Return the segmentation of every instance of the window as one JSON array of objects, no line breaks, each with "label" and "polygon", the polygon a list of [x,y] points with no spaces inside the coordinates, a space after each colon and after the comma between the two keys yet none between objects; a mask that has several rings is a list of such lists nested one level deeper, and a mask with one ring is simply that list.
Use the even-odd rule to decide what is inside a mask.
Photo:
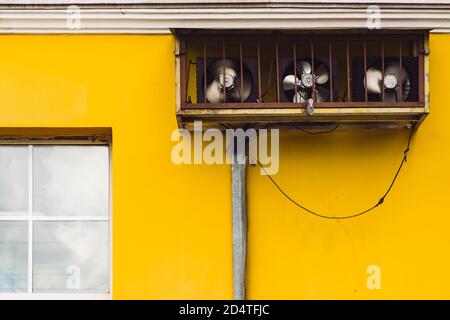
[{"label": "window", "polygon": [[90,294],[108,297],[110,290],[110,273],[109,154],[109,148],[105,145],[0,145],[0,295],[21,294],[28,296],[51,294]]}]

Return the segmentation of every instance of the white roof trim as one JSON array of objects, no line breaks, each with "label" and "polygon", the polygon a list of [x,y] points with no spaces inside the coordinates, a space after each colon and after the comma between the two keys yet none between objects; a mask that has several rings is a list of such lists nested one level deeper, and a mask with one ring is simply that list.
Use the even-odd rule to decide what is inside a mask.
[{"label": "white roof trim", "polygon": [[[101,34],[105,33],[118,34],[160,34],[169,33],[170,28],[241,29],[301,29],[306,30],[329,29],[367,29],[368,14],[366,8],[354,8],[322,7],[292,8],[216,8],[190,9],[186,8],[170,9],[134,9],[130,8],[90,9],[80,9],[79,15],[80,21],[79,28],[72,28],[70,23],[71,19],[77,18],[73,12],[69,12],[64,9],[0,9],[0,33],[84,33]],[[436,32],[448,32],[450,28],[450,6],[446,8],[411,8],[407,9],[389,8],[382,8],[380,14],[380,25],[382,29],[436,29]]]},{"label": "white roof trim", "polygon": [[26,4],[33,5],[64,4],[146,4],[155,4],[174,5],[193,4],[197,5],[206,4],[227,5],[252,4],[266,5],[281,4],[321,4],[321,3],[342,5],[343,4],[390,4],[388,5],[403,4],[410,5],[414,4],[422,5],[445,4],[450,4],[450,0],[0,0],[0,4],[13,5],[22,5]]}]

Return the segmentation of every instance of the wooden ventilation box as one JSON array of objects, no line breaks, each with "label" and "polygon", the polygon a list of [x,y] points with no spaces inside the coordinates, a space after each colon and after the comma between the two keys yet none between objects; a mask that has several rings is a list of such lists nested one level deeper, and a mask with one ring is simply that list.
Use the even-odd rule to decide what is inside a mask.
[{"label": "wooden ventilation box", "polygon": [[342,126],[363,127],[408,128],[415,122],[420,123],[429,112],[428,75],[428,34],[421,32],[382,33],[370,32],[363,34],[327,33],[307,34],[269,31],[229,33],[230,32],[177,30],[176,34],[177,40],[176,58],[177,64],[177,119],[180,127],[190,128],[195,120],[200,120],[211,126],[244,126],[259,125],[283,127],[292,127],[299,123],[317,126],[338,121]]}]

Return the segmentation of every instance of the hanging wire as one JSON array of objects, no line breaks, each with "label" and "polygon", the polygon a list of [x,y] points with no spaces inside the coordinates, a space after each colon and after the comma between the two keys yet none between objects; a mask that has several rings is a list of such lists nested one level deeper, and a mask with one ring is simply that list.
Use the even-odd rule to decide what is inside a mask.
[{"label": "hanging wire", "polygon": [[321,218],[335,220],[341,220],[355,218],[363,215],[371,211],[376,208],[380,205],[384,203],[386,197],[387,197],[391,190],[403,166],[407,161],[407,156],[410,150],[410,146],[412,138],[414,132],[416,127],[416,122],[411,128],[408,140],[406,149],[404,151],[403,157],[397,170],[389,186],[381,198],[373,205],[367,209],[363,211],[348,215],[344,216],[330,216],[316,212],[306,207],[295,200],[284,191],[280,186],[267,172],[260,162],[258,160],[257,162],[260,167],[264,172],[268,178],[285,198],[286,198],[296,206],[313,215]]},{"label": "hanging wire", "polygon": [[265,91],[261,96],[261,100],[263,100],[267,94],[268,94],[270,90],[272,74],[273,70],[273,66],[274,62],[272,61],[270,65],[269,73],[268,78],[268,82],[267,87]]},{"label": "hanging wire", "polygon": [[294,127],[302,132],[303,132],[310,135],[314,135],[330,133],[336,130],[341,124],[339,121],[338,123],[336,123],[334,127],[328,130],[320,131],[312,131],[299,127],[301,126],[294,125]]}]

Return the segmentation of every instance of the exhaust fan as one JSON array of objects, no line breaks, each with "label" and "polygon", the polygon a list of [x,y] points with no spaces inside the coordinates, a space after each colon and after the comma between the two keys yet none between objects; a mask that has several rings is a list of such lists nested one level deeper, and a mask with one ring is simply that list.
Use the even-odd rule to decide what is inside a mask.
[{"label": "exhaust fan", "polygon": [[[208,58],[206,61],[206,90],[205,92],[204,73],[204,64],[205,62],[203,58],[197,58],[197,66],[196,70],[197,76],[197,100],[200,104],[204,102],[211,103],[222,103],[226,102],[230,103],[251,102],[256,102],[257,97],[256,82],[256,63],[255,59],[248,58],[243,58],[242,86],[241,83],[241,73],[239,60],[229,58],[225,59],[219,58]],[[240,88],[243,88],[242,93]]]},{"label": "exhaust fan", "polygon": [[[280,59],[280,70],[282,70],[280,88],[282,89],[281,102],[290,102],[303,103],[314,97],[316,102],[323,102],[330,101],[331,96],[330,87],[330,81],[333,81],[333,96],[336,97],[337,82],[336,79],[337,72],[336,65],[333,60],[333,79],[331,79],[330,67],[323,59],[314,59],[314,72],[311,59],[298,59],[296,62],[296,76],[294,73],[294,63],[293,59],[284,59]],[[315,95],[312,94],[314,90]]]},{"label": "exhaust fan", "polygon": [[365,101],[365,90],[367,85],[367,91],[368,101],[372,102],[383,101],[383,90],[384,92],[384,102],[413,102],[418,101],[418,59],[413,57],[402,57],[402,67],[400,67],[399,58],[386,57],[384,64],[384,76],[381,59],[377,58],[367,58],[367,71],[364,70],[364,58],[357,58],[354,63],[353,68],[353,100],[358,102]]}]

